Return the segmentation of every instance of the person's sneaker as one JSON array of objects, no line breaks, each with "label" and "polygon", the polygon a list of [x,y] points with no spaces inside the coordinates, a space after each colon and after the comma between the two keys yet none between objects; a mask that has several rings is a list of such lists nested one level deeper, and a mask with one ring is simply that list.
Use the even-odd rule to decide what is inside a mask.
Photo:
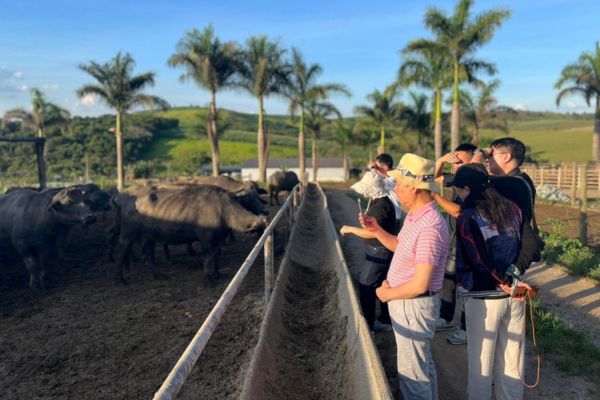
[{"label": "person's sneaker", "polygon": [[449,322],[442,318],[437,318],[435,326],[435,330],[436,332],[450,330],[454,328],[454,325],[450,322]]},{"label": "person's sneaker", "polygon": [[466,344],[467,342],[467,334],[465,330],[461,329],[456,329],[456,331],[451,335],[447,338],[448,343],[452,344],[453,345],[459,345]]},{"label": "person's sneaker", "polygon": [[389,332],[392,330],[392,326],[387,324],[384,324],[377,320],[375,320],[373,330],[376,332]]}]

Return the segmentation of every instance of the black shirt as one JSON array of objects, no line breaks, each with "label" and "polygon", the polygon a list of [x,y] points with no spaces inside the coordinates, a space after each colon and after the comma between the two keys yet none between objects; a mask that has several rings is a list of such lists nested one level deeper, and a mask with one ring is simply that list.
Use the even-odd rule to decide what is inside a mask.
[{"label": "black shirt", "polygon": [[[398,234],[400,229],[399,222],[395,216],[395,209],[391,200],[387,196],[372,200],[369,210],[367,211],[367,215],[374,217],[379,225],[387,232],[394,235]],[[382,246],[378,239],[365,239],[366,243],[371,246],[376,247]]]}]

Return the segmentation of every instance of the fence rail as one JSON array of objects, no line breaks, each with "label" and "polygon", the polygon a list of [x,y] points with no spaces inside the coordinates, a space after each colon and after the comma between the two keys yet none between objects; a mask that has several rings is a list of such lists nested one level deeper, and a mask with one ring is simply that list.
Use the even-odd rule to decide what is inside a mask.
[{"label": "fence rail", "polygon": [[536,186],[547,184],[557,187],[569,194],[576,193],[573,197],[577,197],[577,192],[581,185],[581,179],[585,177],[585,181],[587,185],[588,194],[594,196],[600,196],[600,163],[589,163],[585,164],[577,163],[564,163],[560,164],[523,164],[521,169],[529,175]]},{"label": "fence rail", "polygon": [[260,250],[264,247],[265,263],[265,300],[269,301],[274,284],[273,235],[274,228],[287,211],[289,224],[293,222],[296,210],[303,192],[303,186],[299,183],[290,193],[281,208],[265,230],[244,262],[191,341],[164,382],[154,396],[152,400],[163,400],[172,399],[177,395],[217,326],[243,281],[259,254]]}]

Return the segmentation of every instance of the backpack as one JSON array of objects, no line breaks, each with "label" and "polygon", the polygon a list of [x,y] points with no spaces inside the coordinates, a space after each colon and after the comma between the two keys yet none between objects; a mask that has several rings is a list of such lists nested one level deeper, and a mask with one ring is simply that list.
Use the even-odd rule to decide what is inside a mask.
[{"label": "backpack", "polygon": [[522,242],[529,242],[534,244],[534,248],[532,250],[532,262],[538,262],[542,260],[542,252],[545,246],[544,239],[540,235],[538,226],[536,220],[534,208],[534,203],[533,192],[529,184],[526,179],[519,175],[513,175],[517,178],[522,180],[525,184],[529,191],[531,203],[532,216],[529,224],[524,224],[522,229]]}]

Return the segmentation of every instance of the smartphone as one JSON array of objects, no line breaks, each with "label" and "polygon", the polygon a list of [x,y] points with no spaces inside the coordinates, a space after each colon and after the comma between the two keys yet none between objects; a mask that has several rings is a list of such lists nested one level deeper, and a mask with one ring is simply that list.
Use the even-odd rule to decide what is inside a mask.
[{"label": "smartphone", "polygon": [[513,292],[512,295],[512,297],[522,297],[526,296],[528,289],[525,287],[516,287]]}]

